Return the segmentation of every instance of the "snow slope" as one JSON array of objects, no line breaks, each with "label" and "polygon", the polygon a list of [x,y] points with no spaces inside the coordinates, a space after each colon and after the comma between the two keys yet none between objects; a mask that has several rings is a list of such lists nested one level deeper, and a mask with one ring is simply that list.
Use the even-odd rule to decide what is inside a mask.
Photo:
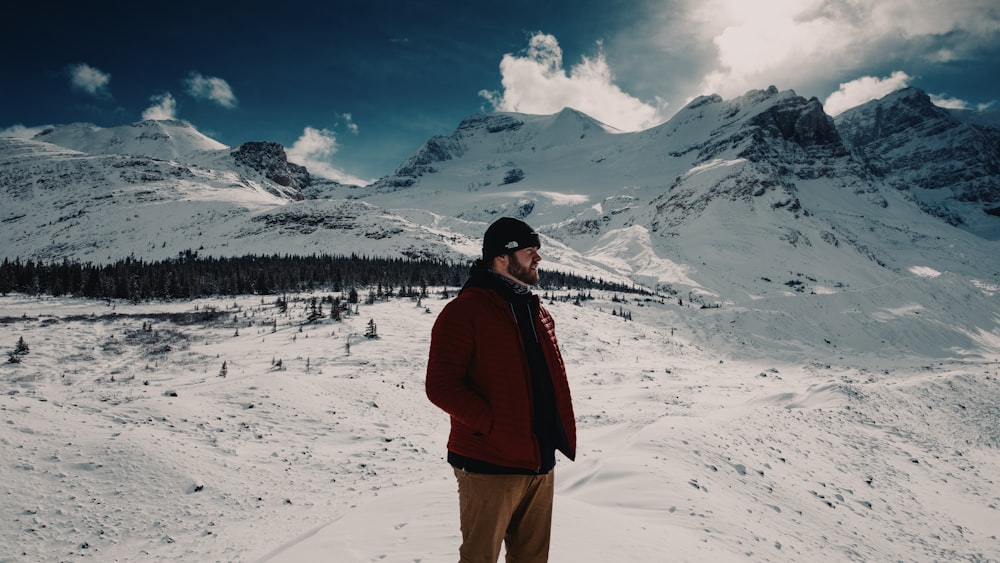
[{"label": "snow slope", "polygon": [[[365,202],[346,200],[292,200],[288,189],[256,173],[233,166],[206,168],[198,165],[134,155],[88,154],[33,140],[0,139],[0,194],[5,197],[0,219],[6,244],[4,257],[56,261],[66,258],[84,262],[107,263],[134,256],[153,261],[169,259],[189,250],[208,256],[238,256],[252,254],[349,254],[353,252],[379,255],[452,256],[451,246],[441,243],[456,236],[431,228],[423,228]],[[222,155],[207,152],[200,158],[218,163]]]},{"label": "snow slope", "polygon": [[117,127],[105,128],[85,123],[77,123],[45,130],[36,135],[34,139],[79,151],[94,154],[122,154],[141,155],[164,160],[178,160],[205,152],[219,151],[227,148],[225,145],[206,136],[198,131],[188,123],[180,120],[145,120]]},{"label": "snow slope", "polygon": [[[452,561],[459,541],[454,479],[444,459],[448,420],[423,395],[423,373],[430,326],[446,300],[434,293],[418,302],[406,299],[363,305],[344,322],[304,323],[308,295],[292,296],[288,314],[279,314],[272,298],[250,297],[177,303],[126,304],[10,296],[0,299],[0,342],[12,348],[21,337],[31,349],[19,362],[0,365],[0,441],[4,495],[0,552],[4,561],[80,560],[117,561]],[[767,326],[743,327],[723,320],[712,310],[620,295],[597,295],[579,307],[561,299],[550,302],[570,376],[581,437],[577,462],[558,461],[552,562],[659,561],[667,553],[675,561],[758,561],[995,560],[1000,556],[1000,486],[995,477],[1000,443],[1000,340],[995,331],[970,334],[964,348],[923,347],[930,339],[914,306],[868,312],[877,336],[859,336],[855,354],[830,346],[787,346],[787,332],[806,322],[795,312]],[[919,284],[900,283],[900,302],[926,299]],[[748,347],[742,343],[749,332],[770,346]],[[378,340],[362,337],[370,320],[377,322]],[[828,330],[847,332],[850,314]]]}]

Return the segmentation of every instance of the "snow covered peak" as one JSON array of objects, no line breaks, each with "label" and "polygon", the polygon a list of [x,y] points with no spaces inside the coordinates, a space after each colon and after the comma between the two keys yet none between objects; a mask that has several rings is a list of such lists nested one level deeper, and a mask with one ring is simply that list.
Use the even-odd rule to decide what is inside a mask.
[{"label": "snow covered peak", "polygon": [[780,91],[772,87],[765,90],[753,90],[738,98],[724,100],[717,95],[700,97],[691,102],[666,123],[636,135],[667,146],[673,156],[693,157],[692,165],[700,165],[719,159],[744,158],[755,162],[768,161],[783,166],[790,166],[792,161],[797,162],[797,174],[823,174],[824,161],[845,156],[846,152],[833,120],[823,110],[822,105],[816,98],[806,99],[791,91]]},{"label": "snow covered peak", "polygon": [[87,123],[76,123],[45,130],[35,136],[35,140],[43,141],[89,154],[129,154],[146,156],[163,160],[178,160],[199,152],[224,150],[227,146],[203,134],[186,122],[175,120],[144,120],[121,126],[106,128]]},{"label": "snow covered peak", "polygon": [[880,138],[886,138],[917,127],[933,130],[942,126],[949,127],[957,124],[947,110],[934,105],[926,93],[916,88],[906,88],[890,94],[880,99],[871,101],[846,111],[836,117],[836,124],[847,133],[845,138],[855,145],[864,145]]},{"label": "snow covered peak", "polygon": [[376,182],[372,187],[376,192],[392,192],[419,184],[425,176],[438,173],[448,168],[447,162],[462,158],[466,168],[470,160],[475,162],[474,166],[499,178],[479,181],[504,185],[516,183],[524,178],[524,171],[514,162],[515,155],[529,155],[528,158],[550,160],[559,157],[556,153],[591,151],[610,143],[617,130],[589,116],[571,108],[565,108],[558,113],[550,115],[535,115],[510,112],[500,112],[475,115],[465,118],[451,135],[433,137],[405,161],[393,174]]},{"label": "snow covered peak", "polygon": [[954,225],[960,225],[989,238],[1000,238],[1000,230],[995,217],[1000,211],[1000,128],[986,120],[977,120],[934,105],[927,94],[917,89],[907,88],[840,114],[835,121],[836,127],[850,148],[872,173],[898,189],[907,191],[928,212],[944,219]]}]

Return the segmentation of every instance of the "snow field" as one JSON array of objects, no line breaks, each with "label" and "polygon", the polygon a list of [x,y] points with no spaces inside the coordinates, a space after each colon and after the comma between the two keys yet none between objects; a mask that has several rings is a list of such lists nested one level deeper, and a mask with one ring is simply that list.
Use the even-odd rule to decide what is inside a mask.
[{"label": "snow field", "polygon": [[[455,561],[459,538],[454,478],[444,459],[449,420],[423,396],[423,378],[430,327],[445,301],[433,292],[419,303],[404,298],[364,305],[344,321],[304,324],[308,298],[325,294],[290,295],[287,315],[277,312],[274,296],[137,304],[14,296],[0,297],[0,346],[12,349],[20,337],[31,347],[20,363],[0,365],[0,480],[3,490],[0,560],[199,561]],[[811,358],[798,346],[774,346],[771,358],[759,352],[769,333],[756,333],[750,357],[732,328],[708,311],[677,307],[673,302],[612,302],[609,294],[577,306],[560,300],[550,303],[570,377],[579,430],[579,458],[558,462],[552,561],[751,561],[994,560],[1000,558],[1000,486],[997,482],[1000,375],[995,353],[936,358],[817,351]],[[379,339],[363,338],[369,319],[377,323]],[[630,323],[611,313],[621,308],[633,314]],[[777,339],[795,328],[774,328]]]}]

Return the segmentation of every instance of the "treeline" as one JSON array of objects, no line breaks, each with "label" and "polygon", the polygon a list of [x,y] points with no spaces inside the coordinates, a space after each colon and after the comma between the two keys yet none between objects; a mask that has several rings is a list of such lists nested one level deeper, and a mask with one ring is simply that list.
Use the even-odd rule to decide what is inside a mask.
[{"label": "treeline", "polygon": [[[196,253],[188,251],[173,259],[153,262],[130,258],[103,265],[65,261],[50,263],[4,259],[0,267],[0,296],[14,292],[28,294],[140,301],[152,299],[185,299],[201,297],[258,294],[276,294],[314,290],[347,291],[357,288],[399,289],[395,294],[410,295],[425,294],[428,287],[459,287],[466,281],[471,263],[459,264],[443,261],[357,256],[288,256],[199,257]],[[544,271],[542,289],[592,289],[622,292],[637,292],[636,287],[554,271]]]}]

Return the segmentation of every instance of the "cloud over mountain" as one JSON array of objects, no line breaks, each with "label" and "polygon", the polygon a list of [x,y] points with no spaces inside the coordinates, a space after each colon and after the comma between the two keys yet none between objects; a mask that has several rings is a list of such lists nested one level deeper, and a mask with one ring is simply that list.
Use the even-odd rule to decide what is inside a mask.
[{"label": "cloud over mountain", "polygon": [[225,108],[230,109],[234,108],[238,105],[238,101],[227,81],[221,78],[215,77],[207,77],[193,71],[185,80],[186,89],[188,94],[197,99],[203,99],[211,101]]},{"label": "cloud over mountain", "polygon": [[169,120],[176,119],[176,114],[177,106],[175,98],[168,92],[154,95],[149,99],[153,104],[145,109],[142,114],[143,120]]},{"label": "cloud over mountain", "polygon": [[69,67],[68,71],[73,89],[78,90],[97,97],[106,97],[110,96],[110,91],[109,86],[111,75],[85,63],[77,63]]},{"label": "cloud over mountain", "polygon": [[616,84],[603,50],[593,57],[583,56],[580,62],[571,66],[568,72],[564,69],[563,53],[556,38],[550,34],[537,33],[532,36],[528,47],[522,55],[505,54],[500,64],[503,92],[480,90],[480,95],[489,101],[495,110],[537,114],[555,113],[566,107],[575,108],[607,124],[624,131],[635,131],[649,128],[665,121],[667,117],[665,101],[657,97],[652,103],[644,102],[625,92]]},{"label": "cloud over mountain", "polygon": [[[307,167],[313,175],[347,184],[362,185],[367,185],[370,181],[353,176],[336,167],[331,160],[339,149],[335,132],[328,129],[319,129],[307,126],[300,137],[287,150],[289,160]],[[357,128],[348,114],[345,118],[349,128],[352,132],[356,132]]]}]

